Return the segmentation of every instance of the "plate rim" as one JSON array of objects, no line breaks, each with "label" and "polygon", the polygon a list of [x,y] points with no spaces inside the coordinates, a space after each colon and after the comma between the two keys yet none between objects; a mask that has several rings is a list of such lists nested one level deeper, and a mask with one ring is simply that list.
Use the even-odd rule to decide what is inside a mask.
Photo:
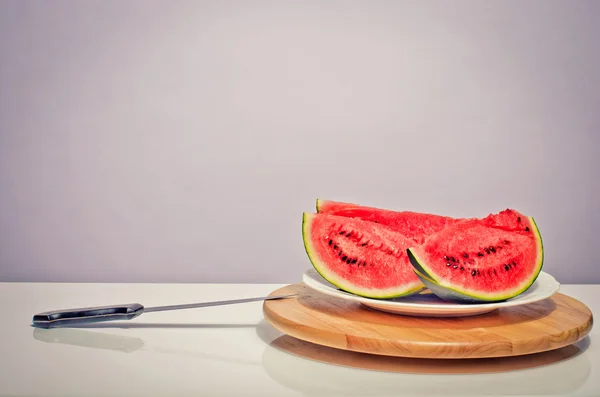
[{"label": "plate rim", "polygon": [[[380,307],[386,307],[398,309],[405,308],[420,308],[435,309],[443,311],[453,310],[454,311],[466,311],[491,309],[518,306],[537,302],[549,298],[559,291],[561,286],[554,276],[546,272],[541,271],[532,286],[540,282],[540,278],[544,277],[544,281],[550,283],[552,286],[549,293],[543,294],[536,298],[519,300],[517,296],[511,300],[500,302],[478,303],[468,303],[470,304],[450,302],[442,303],[410,302],[394,301],[390,299],[377,299],[365,297],[353,294],[340,290],[324,278],[313,268],[309,268],[303,272],[302,282],[309,287],[324,294],[341,298],[341,299],[352,300],[368,306],[376,305]],[[321,280],[315,280],[313,275],[317,276]],[[401,300],[402,296],[398,298],[391,298]]]}]

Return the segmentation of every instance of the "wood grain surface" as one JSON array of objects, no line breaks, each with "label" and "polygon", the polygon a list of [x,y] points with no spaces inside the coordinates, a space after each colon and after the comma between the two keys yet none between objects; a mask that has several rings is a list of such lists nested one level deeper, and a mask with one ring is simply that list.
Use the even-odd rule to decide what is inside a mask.
[{"label": "wood grain surface", "polygon": [[431,318],[404,316],[376,311],[361,304],[324,295],[298,283],[273,291],[272,295],[288,294],[297,292],[298,296],[286,299],[265,301],[263,305],[263,314],[267,322],[280,331],[295,338],[317,344],[350,351],[400,357],[448,359],[506,357],[537,353],[556,349],[576,343],[587,335],[592,328],[593,317],[589,308],[578,300],[559,293],[543,301],[522,306],[500,309],[493,312],[475,316],[456,318]]},{"label": "wood grain surface", "polygon": [[[424,374],[476,374],[509,372],[546,366],[573,359],[586,351],[590,343],[588,337],[576,343],[557,349],[533,354],[513,356],[447,360],[449,359],[400,357],[376,355],[332,348],[298,339],[288,335],[284,335],[270,342],[270,346],[283,352],[314,361],[341,366],[370,370],[399,373]],[[584,360],[572,368],[590,373],[589,360]]]}]

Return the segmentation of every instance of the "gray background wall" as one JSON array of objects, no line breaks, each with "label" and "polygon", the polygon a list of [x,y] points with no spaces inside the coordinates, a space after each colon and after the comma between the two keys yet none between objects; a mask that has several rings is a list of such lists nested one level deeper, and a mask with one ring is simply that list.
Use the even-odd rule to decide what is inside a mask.
[{"label": "gray background wall", "polygon": [[301,239],[301,213],[314,210],[315,197],[352,201],[383,207],[440,213],[456,216],[482,216],[511,206],[535,217],[542,231],[546,249],[546,269],[564,283],[599,283],[600,263],[595,255],[600,231],[599,179],[600,119],[600,1],[148,1],[0,1],[0,9],[0,281],[294,282],[308,266]]}]

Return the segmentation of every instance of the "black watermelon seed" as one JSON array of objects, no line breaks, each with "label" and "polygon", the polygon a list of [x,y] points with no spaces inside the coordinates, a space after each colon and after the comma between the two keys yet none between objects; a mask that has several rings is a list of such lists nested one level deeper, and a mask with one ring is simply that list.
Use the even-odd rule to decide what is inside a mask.
[{"label": "black watermelon seed", "polygon": [[486,254],[490,254],[490,250],[488,248],[484,248],[484,250]]},{"label": "black watermelon seed", "polygon": [[448,261],[449,259],[449,257],[445,255],[444,258],[444,259]]},{"label": "black watermelon seed", "polygon": [[464,258],[468,258],[469,257],[468,253],[465,253],[463,254]]},{"label": "black watermelon seed", "polygon": [[477,274],[476,270],[472,270],[471,275],[474,276]]},{"label": "black watermelon seed", "polygon": [[362,245],[363,247],[369,244],[367,243],[363,243]]},{"label": "black watermelon seed", "polygon": [[464,271],[464,267],[461,266],[460,269],[462,271]]},{"label": "black watermelon seed", "polygon": [[454,265],[453,268],[456,269],[458,268],[458,265]]},{"label": "black watermelon seed", "polygon": [[347,264],[351,264],[352,262],[352,261],[349,257],[346,261]]},{"label": "black watermelon seed", "polygon": [[529,231],[529,227],[527,227],[526,226],[525,231]]},{"label": "black watermelon seed", "polygon": [[346,232],[342,231],[338,233],[341,235],[344,235],[345,233]]},{"label": "black watermelon seed", "polygon": [[510,241],[506,240],[502,241],[507,245],[511,244],[510,243]]},{"label": "black watermelon seed", "polygon": [[517,222],[521,222],[521,217],[518,217],[517,220]]},{"label": "black watermelon seed", "polygon": [[512,265],[516,267],[517,265],[515,261],[514,262],[513,260]]},{"label": "black watermelon seed", "polygon": [[354,264],[357,262],[357,258],[354,258],[351,263]]},{"label": "black watermelon seed", "polygon": [[484,255],[484,254],[480,252],[479,251],[477,255],[480,257],[483,257]]},{"label": "black watermelon seed", "polygon": [[334,249],[337,250],[338,248],[338,246],[334,244]]},{"label": "black watermelon seed", "polygon": [[342,258],[343,261],[346,261],[347,257],[345,254]]},{"label": "black watermelon seed", "polygon": [[506,263],[504,266],[505,271],[508,271],[509,269],[509,267]]},{"label": "black watermelon seed", "polygon": [[330,245],[332,245],[333,241],[330,239],[328,243]]},{"label": "black watermelon seed", "polygon": [[449,262],[448,261],[446,265],[448,266],[451,266],[451,263]]},{"label": "black watermelon seed", "polygon": [[490,251],[495,253],[496,251],[496,249],[492,246],[489,247]]}]

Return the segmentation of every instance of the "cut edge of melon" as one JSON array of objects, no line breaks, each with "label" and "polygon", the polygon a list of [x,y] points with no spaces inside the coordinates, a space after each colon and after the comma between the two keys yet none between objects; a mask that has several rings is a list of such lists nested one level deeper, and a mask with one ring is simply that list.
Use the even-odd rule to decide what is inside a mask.
[{"label": "cut edge of melon", "polygon": [[530,288],[539,276],[543,267],[544,259],[544,254],[543,241],[537,225],[533,217],[528,216],[527,218],[532,226],[532,230],[534,234],[537,247],[536,267],[530,278],[524,280],[514,288],[503,291],[499,294],[493,293],[484,293],[467,288],[458,288],[449,284],[442,282],[435,277],[422,259],[414,252],[414,248],[408,248],[407,251],[409,261],[414,268],[415,273],[428,288],[441,297],[446,299],[476,302],[487,302],[508,300],[521,294]]},{"label": "cut edge of melon", "polygon": [[415,294],[425,289],[424,285],[418,281],[413,283],[396,288],[383,289],[374,289],[359,287],[355,286],[339,277],[328,269],[326,265],[321,261],[310,239],[310,227],[314,218],[317,214],[304,212],[302,220],[302,232],[304,247],[310,261],[315,270],[328,282],[337,288],[355,295],[376,299],[390,299],[408,296]]}]

